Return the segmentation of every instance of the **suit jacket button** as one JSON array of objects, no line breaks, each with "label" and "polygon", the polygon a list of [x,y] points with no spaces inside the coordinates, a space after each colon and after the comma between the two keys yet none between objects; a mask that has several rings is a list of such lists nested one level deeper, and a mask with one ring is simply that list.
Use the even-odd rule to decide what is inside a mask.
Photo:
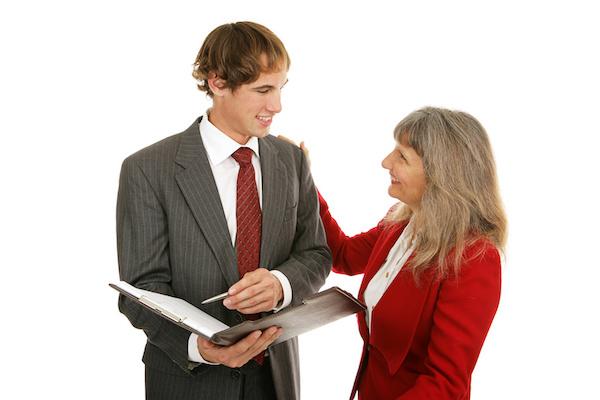
[{"label": "suit jacket button", "polygon": [[231,378],[235,380],[238,380],[239,379],[241,374],[240,373],[240,372],[236,370],[232,370],[234,371],[231,371]]}]

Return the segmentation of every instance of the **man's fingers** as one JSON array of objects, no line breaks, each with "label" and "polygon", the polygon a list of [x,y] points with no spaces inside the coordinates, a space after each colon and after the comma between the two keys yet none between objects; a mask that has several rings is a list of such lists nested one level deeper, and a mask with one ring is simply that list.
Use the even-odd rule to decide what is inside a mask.
[{"label": "man's fingers", "polygon": [[264,350],[268,348],[282,333],[284,329],[277,327],[273,326],[263,333],[263,337],[259,340],[261,348]]},{"label": "man's fingers", "polygon": [[250,304],[247,306],[238,306],[237,311],[244,314],[257,314],[261,312],[269,311],[269,310],[273,309],[273,301],[271,297],[264,298],[264,300],[254,304]]},{"label": "man's fingers", "polygon": [[250,288],[248,288],[234,296],[231,296],[223,302],[224,306],[230,309],[238,309],[242,305],[245,307],[253,305],[263,301],[263,299],[260,295],[263,290],[261,289],[259,285],[255,285]]},{"label": "man's fingers", "polygon": [[227,299],[231,303],[238,303],[254,297],[264,290],[265,286],[267,286],[261,283],[263,282],[259,282],[251,286],[247,287],[241,291],[237,292],[237,294],[229,297]]},{"label": "man's fingers", "polygon": [[264,331],[260,337],[248,350],[246,356],[250,359],[260,353],[264,351],[281,335],[282,329],[277,327],[273,326]]},{"label": "man's fingers", "polygon": [[257,330],[228,348],[231,353],[230,366],[242,366],[255,356],[265,350],[273,340],[273,334],[277,332],[277,327],[272,327],[263,332]]},{"label": "man's fingers", "polygon": [[263,334],[260,330],[251,333],[236,343],[228,347],[227,349],[231,354],[232,356],[237,355],[237,356],[242,355],[250,350],[257,342]]},{"label": "man's fingers", "polygon": [[215,361],[233,368],[239,367],[247,363],[251,358],[264,351],[270,345],[281,335],[282,329],[277,327],[271,327],[264,331],[256,331],[251,333],[236,343],[230,346],[219,346],[200,338],[197,343],[202,351],[201,354],[207,361]]},{"label": "man's fingers", "polygon": [[231,298],[224,302],[225,307],[237,310],[245,314],[248,314],[271,311],[276,305],[278,300],[275,290],[270,287],[266,287],[265,289],[251,297],[236,302],[236,298]]},{"label": "man's fingers", "polygon": [[[239,291],[233,290],[236,294],[229,297],[223,302],[224,306],[230,309],[237,309],[239,310],[243,308],[254,307],[258,304],[266,302],[272,303],[278,301],[276,291],[277,287],[280,283],[275,276],[265,269],[262,271],[257,270],[246,274],[242,280],[238,283],[248,284],[244,289]],[[259,311],[267,311],[273,308],[273,303],[270,307],[264,308],[260,308]],[[230,288],[230,294],[235,287],[235,285]]]},{"label": "man's fingers", "polygon": [[260,282],[265,278],[266,274],[270,274],[270,272],[264,268],[259,268],[255,270],[247,273],[246,273],[240,281],[231,286],[228,292],[230,296],[234,296],[252,286]]}]

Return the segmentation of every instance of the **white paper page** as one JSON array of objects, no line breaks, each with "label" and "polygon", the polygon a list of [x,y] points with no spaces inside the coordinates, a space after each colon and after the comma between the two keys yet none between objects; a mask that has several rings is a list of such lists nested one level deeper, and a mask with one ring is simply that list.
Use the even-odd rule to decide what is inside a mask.
[{"label": "white paper page", "polygon": [[121,281],[115,284],[116,285],[135,296],[139,299],[144,298],[148,299],[160,310],[177,317],[184,323],[209,338],[216,333],[229,328],[229,326],[181,299],[137,288],[125,282]]}]

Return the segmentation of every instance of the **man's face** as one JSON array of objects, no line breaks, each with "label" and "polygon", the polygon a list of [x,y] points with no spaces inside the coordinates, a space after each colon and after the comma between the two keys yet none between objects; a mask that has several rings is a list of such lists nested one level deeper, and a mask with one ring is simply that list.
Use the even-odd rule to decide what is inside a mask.
[{"label": "man's face", "polygon": [[234,91],[230,89],[222,89],[215,91],[213,99],[213,106],[208,119],[218,128],[240,144],[245,144],[252,137],[265,137],[268,133],[274,116],[281,111],[281,91],[287,81],[287,70],[261,73],[258,79],[254,82],[242,85]]}]

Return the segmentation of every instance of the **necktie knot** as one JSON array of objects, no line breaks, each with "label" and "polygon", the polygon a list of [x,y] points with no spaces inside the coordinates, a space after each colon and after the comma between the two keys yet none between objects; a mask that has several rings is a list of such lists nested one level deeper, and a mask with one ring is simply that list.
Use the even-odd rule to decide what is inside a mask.
[{"label": "necktie knot", "polygon": [[233,153],[232,156],[240,165],[240,166],[245,165],[251,163],[253,151],[250,148],[246,147],[241,147]]}]

